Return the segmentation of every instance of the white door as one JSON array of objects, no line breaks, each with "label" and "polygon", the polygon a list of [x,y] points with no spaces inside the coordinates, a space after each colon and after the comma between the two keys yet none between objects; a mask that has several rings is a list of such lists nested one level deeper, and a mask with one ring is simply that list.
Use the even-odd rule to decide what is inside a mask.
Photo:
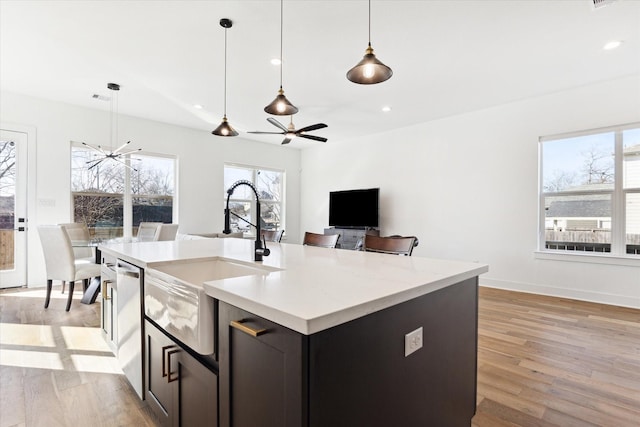
[{"label": "white door", "polygon": [[27,135],[24,133],[0,130],[0,288],[22,286],[26,285],[27,279],[26,251],[27,241],[26,224],[27,202]]}]

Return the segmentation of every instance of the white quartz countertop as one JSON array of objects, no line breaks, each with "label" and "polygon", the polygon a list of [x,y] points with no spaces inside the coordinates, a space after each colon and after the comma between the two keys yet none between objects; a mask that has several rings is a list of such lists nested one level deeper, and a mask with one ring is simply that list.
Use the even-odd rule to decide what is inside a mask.
[{"label": "white quartz countertop", "polygon": [[253,262],[253,240],[227,238],[160,242],[120,243],[100,246],[100,250],[144,268],[173,261],[218,258],[262,266],[268,271],[264,274],[203,282],[204,291],[210,296],[275,322],[303,334],[309,335],[432,292],[489,271],[487,264],[423,258],[414,256],[410,257],[288,244],[268,243],[271,254],[260,263]]}]

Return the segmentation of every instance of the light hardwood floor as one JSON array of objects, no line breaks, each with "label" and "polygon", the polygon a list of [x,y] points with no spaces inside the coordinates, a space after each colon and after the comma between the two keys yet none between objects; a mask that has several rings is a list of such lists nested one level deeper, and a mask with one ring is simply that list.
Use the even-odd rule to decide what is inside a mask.
[{"label": "light hardwood floor", "polygon": [[[473,427],[528,426],[600,426],[611,427],[638,426],[640,418],[640,311],[603,305],[485,288],[480,289],[478,375],[478,406]],[[44,289],[0,290],[0,427],[19,426],[154,426],[145,404],[139,400],[117,367],[113,356],[101,338],[99,326],[99,304],[81,305],[78,292],[69,313],[64,311],[65,297],[55,289],[49,309],[43,309]]]}]

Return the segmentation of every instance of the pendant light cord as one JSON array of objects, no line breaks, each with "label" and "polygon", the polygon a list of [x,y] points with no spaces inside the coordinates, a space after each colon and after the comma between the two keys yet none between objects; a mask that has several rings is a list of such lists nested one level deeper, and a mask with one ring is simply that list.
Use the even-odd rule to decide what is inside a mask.
[{"label": "pendant light cord", "polygon": [[281,0],[281,9],[280,13],[281,27],[280,35],[281,37],[280,45],[280,87],[282,90],[283,72],[283,0]]},{"label": "pendant light cord", "polygon": [[225,26],[225,38],[224,59],[224,116],[226,119],[227,97],[227,29]]},{"label": "pendant light cord", "polygon": [[368,30],[369,28],[368,35],[368,40],[369,46],[371,43],[371,0],[369,0],[368,10],[369,8],[368,15]]}]

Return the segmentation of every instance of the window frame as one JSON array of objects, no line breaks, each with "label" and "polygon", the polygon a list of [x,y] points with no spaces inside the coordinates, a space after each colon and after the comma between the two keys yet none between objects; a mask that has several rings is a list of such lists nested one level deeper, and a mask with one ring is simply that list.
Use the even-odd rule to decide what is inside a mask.
[{"label": "window frame", "polygon": [[[539,137],[538,146],[538,171],[539,175],[538,192],[538,233],[536,259],[551,259],[569,261],[581,261],[625,265],[637,265],[640,260],[640,254],[627,254],[626,230],[626,200],[628,194],[640,194],[640,188],[623,188],[624,171],[623,146],[623,131],[640,128],[640,122]],[[614,132],[614,180],[612,189],[606,189],[575,191],[544,191],[543,161],[544,157],[544,142],[594,135]],[[590,252],[584,251],[546,248],[546,218],[545,201],[547,197],[568,196],[583,196],[586,195],[608,195],[611,199],[611,235],[610,252]]]},{"label": "window frame", "polygon": [[[281,174],[281,180],[280,187],[281,198],[279,201],[269,200],[260,200],[261,206],[270,205],[279,205],[280,218],[278,230],[282,230],[286,229],[286,171],[281,169],[229,162],[225,162],[223,166],[223,186],[225,186],[226,171],[227,167],[247,170],[251,172],[251,179],[249,180],[258,190],[257,179],[260,171],[267,171]],[[251,212],[256,213],[256,202],[255,197],[246,198],[234,197],[237,192],[234,192],[229,199],[229,203],[250,203]],[[246,238],[255,237],[255,228],[249,226],[249,231],[243,233]],[[223,189],[225,195],[224,202],[226,208],[227,192],[227,188]],[[261,214],[267,211],[261,207]]]},{"label": "window frame", "polygon": [[[154,197],[153,195],[143,194],[134,194],[131,183],[132,177],[132,171],[124,166],[120,166],[124,168],[123,193],[97,193],[79,192],[73,191],[71,183],[73,175],[72,167],[69,170],[69,180],[71,189],[70,208],[70,217],[75,222],[74,195],[103,196],[122,197],[122,230],[124,238],[131,238],[133,234],[133,198],[147,198]],[[171,160],[173,164],[173,194],[171,195],[172,201],[172,223],[178,223],[178,194],[179,190],[178,181],[178,156],[169,154],[158,153],[145,151],[146,152],[134,153],[130,154],[123,157],[125,164],[130,165],[130,160],[132,155],[138,155],[144,157],[159,158]],[[72,162],[74,148],[89,151],[92,150],[84,146],[81,142],[71,141],[69,154],[70,162]],[[169,197],[167,196],[155,196],[156,197]]]}]

